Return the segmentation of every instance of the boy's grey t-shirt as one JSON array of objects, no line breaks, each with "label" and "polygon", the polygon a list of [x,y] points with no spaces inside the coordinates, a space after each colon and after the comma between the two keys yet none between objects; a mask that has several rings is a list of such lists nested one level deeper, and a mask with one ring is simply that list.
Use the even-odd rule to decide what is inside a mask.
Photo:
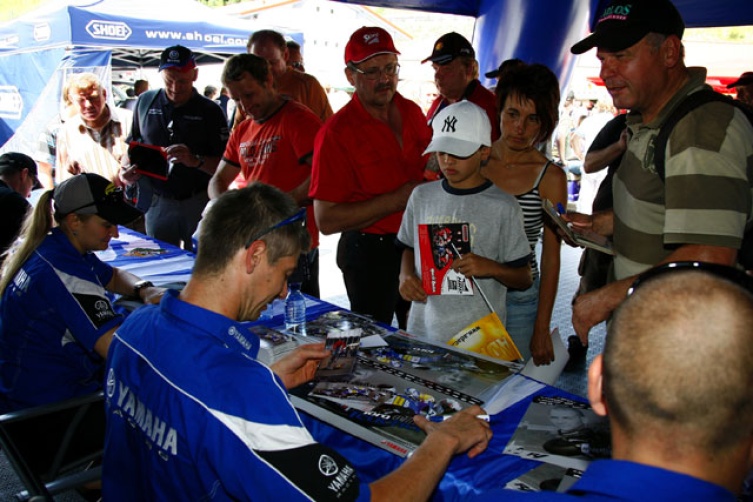
[{"label": "boy's grey t-shirt", "polygon": [[[401,243],[414,249],[416,274],[421,277],[421,258],[418,249],[418,224],[468,223],[470,228],[472,252],[503,264],[522,261],[526,264],[531,251],[524,231],[523,218],[518,202],[514,197],[502,191],[490,182],[473,189],[463,190],[454,189],[444,180],[419,185],[414,190],[408,202],[397,237]],[[429,339],[436,342],[445,343],[461,330],[491,312],[476,289],[473,296],[449,295],[430,295],[426,303],[412,302],[407,328],[409,333]],[[506,287],[494,279],[486,278],[477,280],[502,322],[506,321]]]}]

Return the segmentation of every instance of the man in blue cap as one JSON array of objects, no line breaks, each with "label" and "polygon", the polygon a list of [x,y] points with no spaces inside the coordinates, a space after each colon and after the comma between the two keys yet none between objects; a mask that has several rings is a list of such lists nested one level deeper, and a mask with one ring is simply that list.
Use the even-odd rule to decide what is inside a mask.
[{"label": "man in blue cap", "polygon": [[146,229],[147,235],[192,251],[192,237],[208,199],[208,183],[216,169],[228,138],[228,129],[224,115],[218,104],[202,95],[193,87],[198,75],[194,54],[189,48],[178,45],[166,49],[161,54],[159,70],[165,84],[164,89],[144,92],[139,98],[135,109],[130,140],[163,147],[169,166],[167,173],[160,175],[151,172],[147,179],[140,174],[150,171],[146,165],[139,166],[137,159],[127,159],[120,174],[122,181],[132,184],[138,181],[139,193],[138,206],[146,211]]}]

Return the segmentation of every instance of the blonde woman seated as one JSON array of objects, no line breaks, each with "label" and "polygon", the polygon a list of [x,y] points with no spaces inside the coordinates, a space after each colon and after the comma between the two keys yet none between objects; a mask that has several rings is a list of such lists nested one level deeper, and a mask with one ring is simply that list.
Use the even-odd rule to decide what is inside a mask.
[{"label": "blonde woman seated", "polygon": [[92,252],[107,249],[111,238],[118,236],[118,225],[131,222],[142,213],[125,201],[121,188],[117,188],[108,180],[96,174],[81,174],[66,180],[56,188],[43,194],[33,212],[28,215],[21,233],[21,242],[8,253],[0,280],[0,413],[53,402],[86,394],[102,388],[104,362],[113,333],[123,320],[123,316],[114,312],[108,292],[124,295],[137,295],[144,301],[157,302],[164,291],[130,273],[105,264]]},{"label": "blonde woman seated", "polygon": [[[520,65],[512,70],[498,83],[496,90],[498,108],[500,112],[501,137],[493,145],[491,159],[481,172],[502,190],[515,196],[521,206],[526,234],[532,250],[531,266],[534,279],[534,285],[525,290],[508,290],[506,305],[507,316],[506,327],[525,359],[532,357],[537,365],[550,363],[554,358],[550,332],[551,317],[558,286],[560,267],[560,238],[544,217],[540,200],[547,199],[566,208],[567,200],[566,175],[561,167],[545,157],[535,146],[543,142],[548,142],[558,121],[559,85],[556,76],[542,64]],[[542,252],[539,268],[534,247],[542,237]]]}]

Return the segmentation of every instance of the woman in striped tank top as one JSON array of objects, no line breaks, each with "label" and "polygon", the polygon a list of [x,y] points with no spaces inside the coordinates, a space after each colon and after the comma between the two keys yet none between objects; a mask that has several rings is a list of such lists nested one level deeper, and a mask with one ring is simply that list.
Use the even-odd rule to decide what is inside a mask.
[{"label": "woman in striped tank top", "polygon": [[[523,214],[526,233],[532,250],[531,263],[535,284],[525,290],[508,290],[506,327],[524,357],[532,357],[537,365],[550,363],[554,358],[550,332],[551,317],[557,291],[560,268],[560,239],[556,231],[544,217],[541,205],[542,199],[548,199],[554,204],[567,205],[566,176],[563,169],[545,157],[535,146],[549,140],[558,120],[559,84],[555,75],[544,65],[532,64],[519,67],[501,77],[496,89],[502,136],[493,144],[492,157],[482,172],[501,189],[515,196],[520,204]],[[540,267],[537,262],[536,245],[542,239]]]}]

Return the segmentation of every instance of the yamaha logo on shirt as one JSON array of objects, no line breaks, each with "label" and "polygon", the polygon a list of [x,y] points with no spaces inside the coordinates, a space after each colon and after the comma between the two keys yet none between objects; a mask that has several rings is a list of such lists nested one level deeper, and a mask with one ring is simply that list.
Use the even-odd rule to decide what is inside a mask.
[{"label": "yamaha logo on shirt", "polygon": [[319,460],[319,469],[322,474],[329,477],[335,475],[339,470],[337,464],[333,458],[327,455],[322,455]]},{"label": "yamaha logo on shirt", "polygon": [[108,321],[116,316],[111,304],[107,299],[101,296],[83,293],[74,292],[73,295],[76,300],[92,323],[98,327],[102,326]]}]

